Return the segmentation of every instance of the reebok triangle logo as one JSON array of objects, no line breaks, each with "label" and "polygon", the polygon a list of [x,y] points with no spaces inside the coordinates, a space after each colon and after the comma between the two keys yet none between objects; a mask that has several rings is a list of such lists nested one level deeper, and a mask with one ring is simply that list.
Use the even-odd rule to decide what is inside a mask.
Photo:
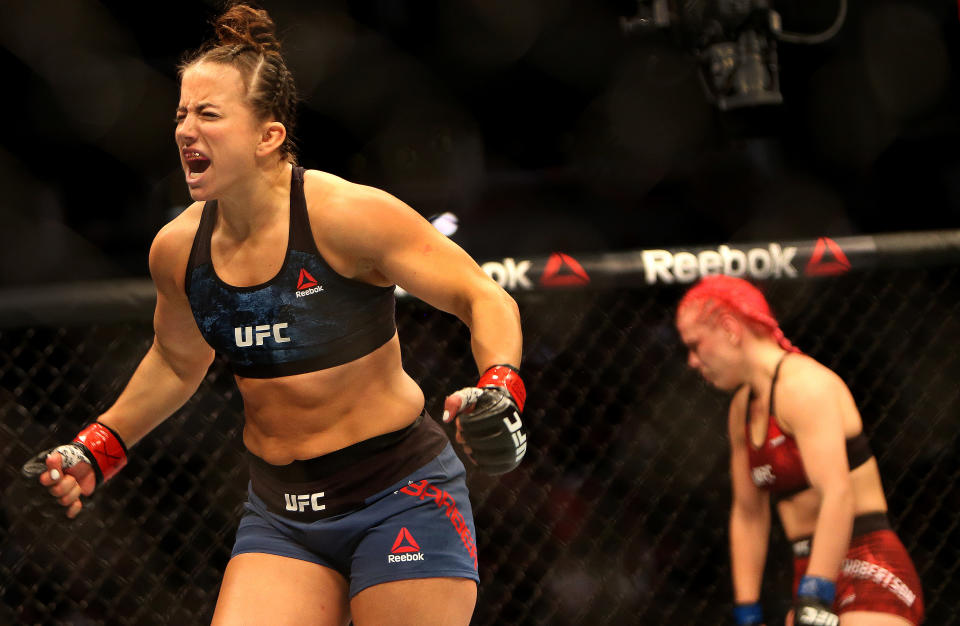
[{"label": "reebok triangle logo", "polygon": [[576,286],[588,284],[590,279],[587,273],[575,259],[568,255],[561,253],[552,253],[546,264],[540,280],[541,285],[550,287],[561,286]]},{"label": "reebok triangle logo", "polygon": [[319,284],[305,269],[301,268],[299,275],[297,289],[298,291],[315,287]]},{"label": "reebok triangle logo", "polygon": [[393,554],[398,554],[414,552],[419,552],[421,549],[407,528],[402,527],[395,540],[391,552]]},{"label": "reebok triangle logo", "polygon": [[826,276],[843,274],[850,270],[851,265],[846,255],[837,243],[828,237],[820,237],[816,242],[812,255],[805,268],[805,276]]}]

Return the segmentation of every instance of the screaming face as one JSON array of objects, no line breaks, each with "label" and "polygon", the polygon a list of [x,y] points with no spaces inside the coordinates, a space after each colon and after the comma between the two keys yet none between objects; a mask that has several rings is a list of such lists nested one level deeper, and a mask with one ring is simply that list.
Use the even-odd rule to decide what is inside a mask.
[{"label": "screaming face", "polygon": [[256,165],[255,152],[260,136],[258,125],[245,99],[245,88],[239,71],[232,66],[216,63],[198,63],[185,70],[182,78],[180,102],[177,109],[175,138],[180,149],[180,158],[187,185],[194,200],[203,200],[219,197],[230,187],[245,178]]}]

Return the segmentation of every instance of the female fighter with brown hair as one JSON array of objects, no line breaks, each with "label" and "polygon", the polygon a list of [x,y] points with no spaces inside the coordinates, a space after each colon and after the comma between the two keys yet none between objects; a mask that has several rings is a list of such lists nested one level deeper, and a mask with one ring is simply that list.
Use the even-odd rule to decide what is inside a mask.
[{"label": "female fighter with brown hair", "polygon": [[291,138],[297,96],[267,12],[237,3],[216,20],[217,38],[184,60],[174,134],[193,204],[158,233],[149,253],[150,270],[157,289],[154,342],[118,400],[70,443],[39,455],[41,481],[74,518],[95,485],[115,475],[125,463],[127,450],[186,402],[202,381],[216,352],[228,360],[243,399],[245,414],[243,437],[251,468],[248,498],[216,606],[213,624],[412,624],[468,624],[476,602],[477,560],[474,526],[462,466],[440,426],[425,413],[423,391],[403,370],[394,317],[394,285],[461,319],[469,328],[480,381],[447,397],[443,420],[457,422],[457,437],[475,463],[491,474],[515,468],[527,448],[520,415],[526,394],[520,376],[521,330],[517,305],[470,257],[406,205],[385,192],[297,166]]}]

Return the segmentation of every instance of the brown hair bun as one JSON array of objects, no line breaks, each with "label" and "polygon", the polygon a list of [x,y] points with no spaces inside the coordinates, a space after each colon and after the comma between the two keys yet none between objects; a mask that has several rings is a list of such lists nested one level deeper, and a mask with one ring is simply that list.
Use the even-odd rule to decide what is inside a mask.
[{"label": "brown hair bun", "polygon": [[248,46],[261,53],[280,53],[280,44],[276,37],[276,29],[273,21],[265,10],[255,8],[245,3],[238,3],[231,6],[221,15],[214,22],[216,36],[220,45],[229,46],[233,45]]}]

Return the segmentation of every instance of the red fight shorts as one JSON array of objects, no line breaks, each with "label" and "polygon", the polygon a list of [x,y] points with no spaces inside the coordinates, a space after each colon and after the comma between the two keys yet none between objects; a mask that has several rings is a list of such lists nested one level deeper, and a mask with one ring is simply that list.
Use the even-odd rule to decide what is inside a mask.
[{"label": "red fight shorts", "polygon": [[[853,611],[865,611],[886,613],[900,616],[918,625],[922,623],[924,612],[922,591],[918,575],[906,550],[896,534],[890,528],[885,515],[881,513],[859,516],[855,521],[853,538],[846,556],[842,563],[836,585],[836,593],[833,609],[836,614]],[[793,592],[795,597],[800,578],[806,573],[809,560],[810,539],[794,541],[794,571]]]}]

